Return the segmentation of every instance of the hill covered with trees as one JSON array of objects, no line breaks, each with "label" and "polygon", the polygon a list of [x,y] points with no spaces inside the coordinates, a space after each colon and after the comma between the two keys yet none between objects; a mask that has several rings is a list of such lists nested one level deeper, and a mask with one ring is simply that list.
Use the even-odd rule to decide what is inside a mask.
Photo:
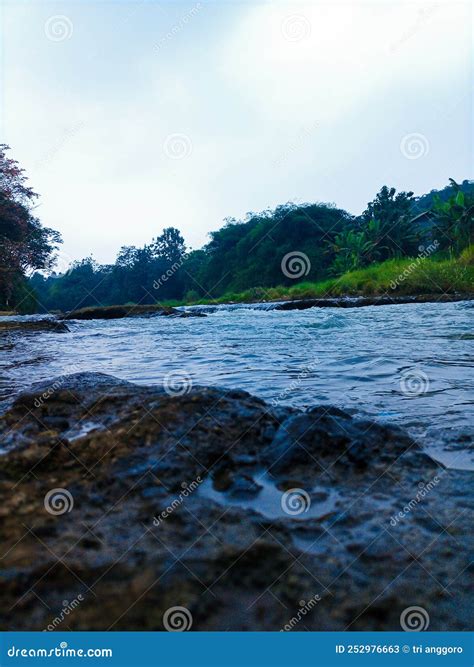
[{"label": "hill covered with trees", "polygon": [[391,272],[396,271],[397,261],[424,255],[429,247],[430,262],[456,258],[465,251],[472,242],[474,227],[474,182],[468,181],[458,184],[452,180],[444,189],[416,198],[412,192],[403,192],[384,186],[368,204],[360,216],[355,216],[331,203],[288,203],[257,213],[250,213],[242,220],[227,218],[221,229],[210,233],[210,242],[198,251],[187,248],[180,230],[170,226],[143,247],[123,246],[113,264],[100,265],[91,257],[75,262],[63,273],[54,273],[54,253],[61,241],[59,234],[43,226],[34,215],[34,202],[37,196],[26,184],[26,177],[17,163],[6,156],[6,146],[1,146],[0,158],[0,309],[16,308],[26,312],[58,310],[64,311],[87,306],[135,303],[192,302],[235,297],[237,293],[263,298],[268,290],[277,288],[293,290],[302,284],[324,284],[336,279],[341,285],[340,277],[390,262]]},{"label": "hill covered with trees", "polygon": [[292,287],[301,282],[316,283],[389,261],[416,257],[428,246],[436,261],[459,255],[472,241],[474,225],[474,184],[466,181],[460,186],[453,182],[439,194],[432,192],[428,195],[430,206],[420,218],[420,203],[424,198],[416,199],[411,192],[396,192],[394,188],[383,187],[358,218],[329,203],[286,204],[258,213],[248,214],[244,220],[227,219],[221,229],[210,234],[210,242],[200,250],[188,250],[180,231],[171,227],[143,247],[123,247],[113,265],[99,265],[90,257],[75,263],[65,274],[45,276],[37,272],[30,281],[43,309],[67,310],[78,307],[132,303],[211,300],[246,292],[249,299],[262,293],[256,288]]}]

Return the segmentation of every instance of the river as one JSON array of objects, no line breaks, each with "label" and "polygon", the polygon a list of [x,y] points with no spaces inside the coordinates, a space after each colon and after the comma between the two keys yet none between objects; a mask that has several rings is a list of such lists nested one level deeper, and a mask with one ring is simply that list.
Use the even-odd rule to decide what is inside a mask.
[{"label": "river", "polygon": [[183,390],[193,385],[209,385],[244,389],[270,402],[303,407],[318,404],[331,404],[403,426],[436,458],[450,467],[474,469],[473,441],[474,403],[473,306],[472,302],[413,304],[340,309],[313,308],[301,311],[280,311],[259,307],[218,307],[205,318],[176,318],[159,317],[67,322],[71,333],[0,334],[1,363],[0,398],[7,399],[36,381],[47,381],[76,371],[98,371],[143,384],[182,383]]}]

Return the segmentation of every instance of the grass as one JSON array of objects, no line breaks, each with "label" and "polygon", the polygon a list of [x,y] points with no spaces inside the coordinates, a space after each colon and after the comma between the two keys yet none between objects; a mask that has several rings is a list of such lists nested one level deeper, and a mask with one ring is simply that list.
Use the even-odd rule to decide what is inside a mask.
[{"label": "grass", "polygon": [[169,305],[178,305],[235,303],[329,297],[391,295],[398,296],[455,293],[474,293],[474,246],[470,246],[457,258],[441,260],[430,258],[415,258],[393,259],[358,270],[347,273],[339,277],[315,283],[305,282],[290,287],[284,286],[268,288],[257,287],[238,293],[228,293],[216,299],[204,299],[193,301],[170,302]]}]

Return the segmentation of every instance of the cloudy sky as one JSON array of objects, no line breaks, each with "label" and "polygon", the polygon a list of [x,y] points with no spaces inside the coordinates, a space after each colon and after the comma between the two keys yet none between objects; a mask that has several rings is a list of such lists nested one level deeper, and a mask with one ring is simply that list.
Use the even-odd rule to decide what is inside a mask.
[{"label": "cloudy sky", "polygon": [[1,139],[12,147],[11,155],[21,162],[42,199],[37,212],[43,223],[63,233],[63,262],[92,254],[101,262],[113,262],[120,245],[142,245],[170,225],[180,228],[189,246],[200,247],[227,216],[237,217],[285,202],[332,201],[356,214],[384,183],[420,194],[446,184],[450,176],[460,180],[472,177],[472,10],[469,2],[284,2],[162,2],[153,0],[50,2],[18,0],[2,4]]}]

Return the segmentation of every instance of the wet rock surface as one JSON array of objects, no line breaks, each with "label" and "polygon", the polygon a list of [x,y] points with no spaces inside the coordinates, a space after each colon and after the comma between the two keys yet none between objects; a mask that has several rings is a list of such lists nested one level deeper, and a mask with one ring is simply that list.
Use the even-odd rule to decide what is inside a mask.
[{"label": "wet rock surface", "polygon": [[0,320],[0,334],[3,332],[20,332],[20,333],[52,331],[57,333],[68,332],[69,330],[65,323],[50,319],[25,320],[18,319],[16,320]]},{"label": "wet rock surface", "polygon": [[275,310],[303,310],[314,307],[333,308],[348,308],[383,305],[391,305],[415,303],[444,303],[474,300],[474,294],[423,294],[421,295],[414,295],[400,296],[396,295],[374,296],[373,297],[367,296],[316,298],[291,300],[280,303],[275,306]]},{"label": "wet rock surface", "polygon": [[186,317],[206,317],[205,313],[194,311],[184,311],[169,307],[165,307],[158,305],[140,305],[128,306],[87,307],[80,309],[74,310],[59,316],[60,320],[83,320],[106,319],[118,319],[128,317],[141,317],[160,316],[177,317],[181,318]]},{"label": "wet rock surface", "polygon": [[[0,446],[4,449],[0,477],[2,552],[0,587],[3,603],[0,615],[1,629],[40,630],[52,625],[62,630],[164,630],[164,612],[175,606],[185,607],[193,618],[192,630],[278,630],[296,619],[294,630],[400,630],[400,614],[410,606],[424,607],[430,618],[429,630],[470,630],[470,591],[472,587],[472,472],[442,469],[401,430],[354,417],[337,408],[317,407],[304,413],[292,408],[273,408],[245,392],[198,387],[180,395],[169,395],[160,387],[142,387],[99,373],[82,373],[63,378],[59,389],[51,393],[43,383],[18,396],[0,423]],[[321,599],[308,611],[304,603],[318,594]],[[80,597],[80,602],[65,615],[65,604]]]}]

